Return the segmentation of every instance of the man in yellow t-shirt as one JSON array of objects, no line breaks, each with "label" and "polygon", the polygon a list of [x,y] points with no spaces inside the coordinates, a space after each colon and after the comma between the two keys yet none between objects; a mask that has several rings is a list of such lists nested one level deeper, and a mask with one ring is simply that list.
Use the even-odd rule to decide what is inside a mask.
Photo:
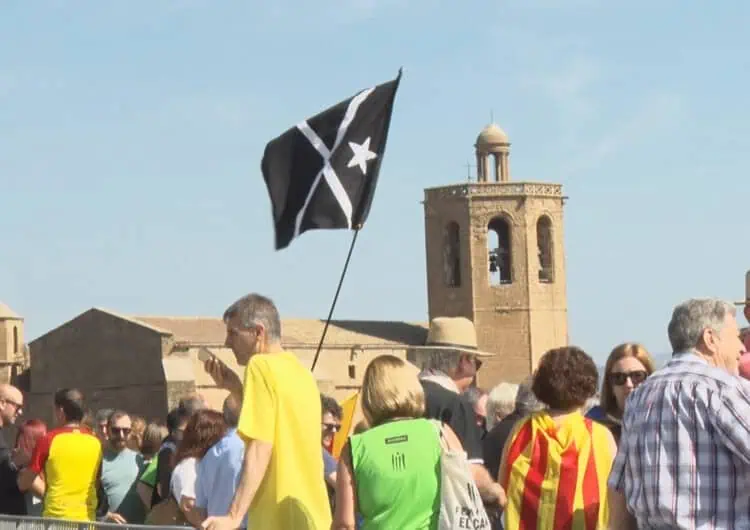
[{"label": "man in yellow t-shirt", "polygon": [[102,445],[99,439],[87,428],[81,425],[85,410],[83,393],[76,389],[63,389],[56,392],[54,396],[55,416],[58,427],[51,430],[37,442],[29,465],[20,474],[19,485],[23,491],[33,486],[38,477],[43,476],[46,487],[42,515],[47,518],[65,519],[72,521],[95,521],[102,460]]},{"label": "man in yellow t-shirt", "polygon": [[232,349],[239,364],[246,365],[244,387],[237,375],[215,358],[206,361],[205,367],[219,385],[242,397],[242,408],[237,432],[246,443],[242,474],[228,514],[223,517],[208,517],[202,527],[209,530],[231,530],[239,528],[248,509],[248,528],[270,530],[329,530],[331,523],[331,513],[324,481],[320,428],[321,404],[319,391],[311,372],[299,362],[295,355],[284,350],[281,344],[281,326],[278,312],[271,299],[251,293],[237,301],[224,312],[224,319],[227,329],[226,346]]}]

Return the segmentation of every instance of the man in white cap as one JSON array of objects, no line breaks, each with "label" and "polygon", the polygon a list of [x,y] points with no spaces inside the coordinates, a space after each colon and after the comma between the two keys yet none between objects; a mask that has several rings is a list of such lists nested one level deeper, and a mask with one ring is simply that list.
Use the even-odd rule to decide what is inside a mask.
[{"label": "man in white cap", "polygon": [[473,383],[482,363],[481,359],[492,355],[478,349],[475,326],[469,319],[462,317],[437,317],[432,320],[424,348],[419,348],[427,351],[423,361],[421,380],[425,395],[426,417],[443,421],[451,427],[461,441],[472,469],[472,473],[485,505],[505,506],[505,494],[502,488],[490,475],[484,465],[480,429],[476,422],[473,406],[463,394]]}]

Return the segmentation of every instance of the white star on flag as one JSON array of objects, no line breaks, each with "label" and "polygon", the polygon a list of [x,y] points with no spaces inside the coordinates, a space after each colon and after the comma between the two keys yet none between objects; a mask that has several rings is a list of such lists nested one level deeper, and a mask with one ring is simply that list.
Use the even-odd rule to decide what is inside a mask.
[{"label": "white star on flag", "polygon": [[358,144],[354,142],[348,142],[349,146],[353,152],[353,156],[347,165],[348,169],[358,165],[364,176],[367,171],[367,161],[377,158],[377,154],[369,150],[371,138],[368,136],[362,144]]}]

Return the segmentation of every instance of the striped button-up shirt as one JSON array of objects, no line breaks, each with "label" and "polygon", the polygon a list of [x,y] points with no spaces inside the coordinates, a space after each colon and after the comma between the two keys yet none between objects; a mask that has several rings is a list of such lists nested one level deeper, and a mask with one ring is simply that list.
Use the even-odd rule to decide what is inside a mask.
[{"label": "striped button-up shirt", "polygon": [[608,484],[624,495],[629,511],[636,517],[639,529],[750,529],[750,382],[709,365],[699,356],[687,353],[674,356],[667,366],[653,374],[628,397],[623,422],[623,433]]}]

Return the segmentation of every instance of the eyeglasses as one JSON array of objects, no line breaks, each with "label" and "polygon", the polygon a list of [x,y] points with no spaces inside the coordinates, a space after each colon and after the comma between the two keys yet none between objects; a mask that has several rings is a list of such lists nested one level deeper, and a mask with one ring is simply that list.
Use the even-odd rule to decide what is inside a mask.
[{"label": "eyeglasses", "polygon": [[125,437],[129,435],[131,431],[131,428],[110,427],[110,432],[111,430],[112,434],[116,434],[122,437]]},{"label": "eyeglasses", "polygon": [[609,374],[609,379],[612,384],[616,386],[620,386],[625,384],[629,378],[633,384],[633,385],[637,385],[643,382],[648,377],[648,373],[643,370],[636,370],[638,371],[624,372],[613,372]]},{"label": "eyeglasses", "polygon": [[16,410],[17,414],[21,412],[23,408],[23,404],[22,403],[18,403],[7,398],[0,398],[0,401],[2,401],[13,406]]},{"label": "eyeglasses", "polygon": [[324,430],[327,432],[331,432],[335,433],[341,430],[342,426],[339,424],[323,423],[322,425]]}]

